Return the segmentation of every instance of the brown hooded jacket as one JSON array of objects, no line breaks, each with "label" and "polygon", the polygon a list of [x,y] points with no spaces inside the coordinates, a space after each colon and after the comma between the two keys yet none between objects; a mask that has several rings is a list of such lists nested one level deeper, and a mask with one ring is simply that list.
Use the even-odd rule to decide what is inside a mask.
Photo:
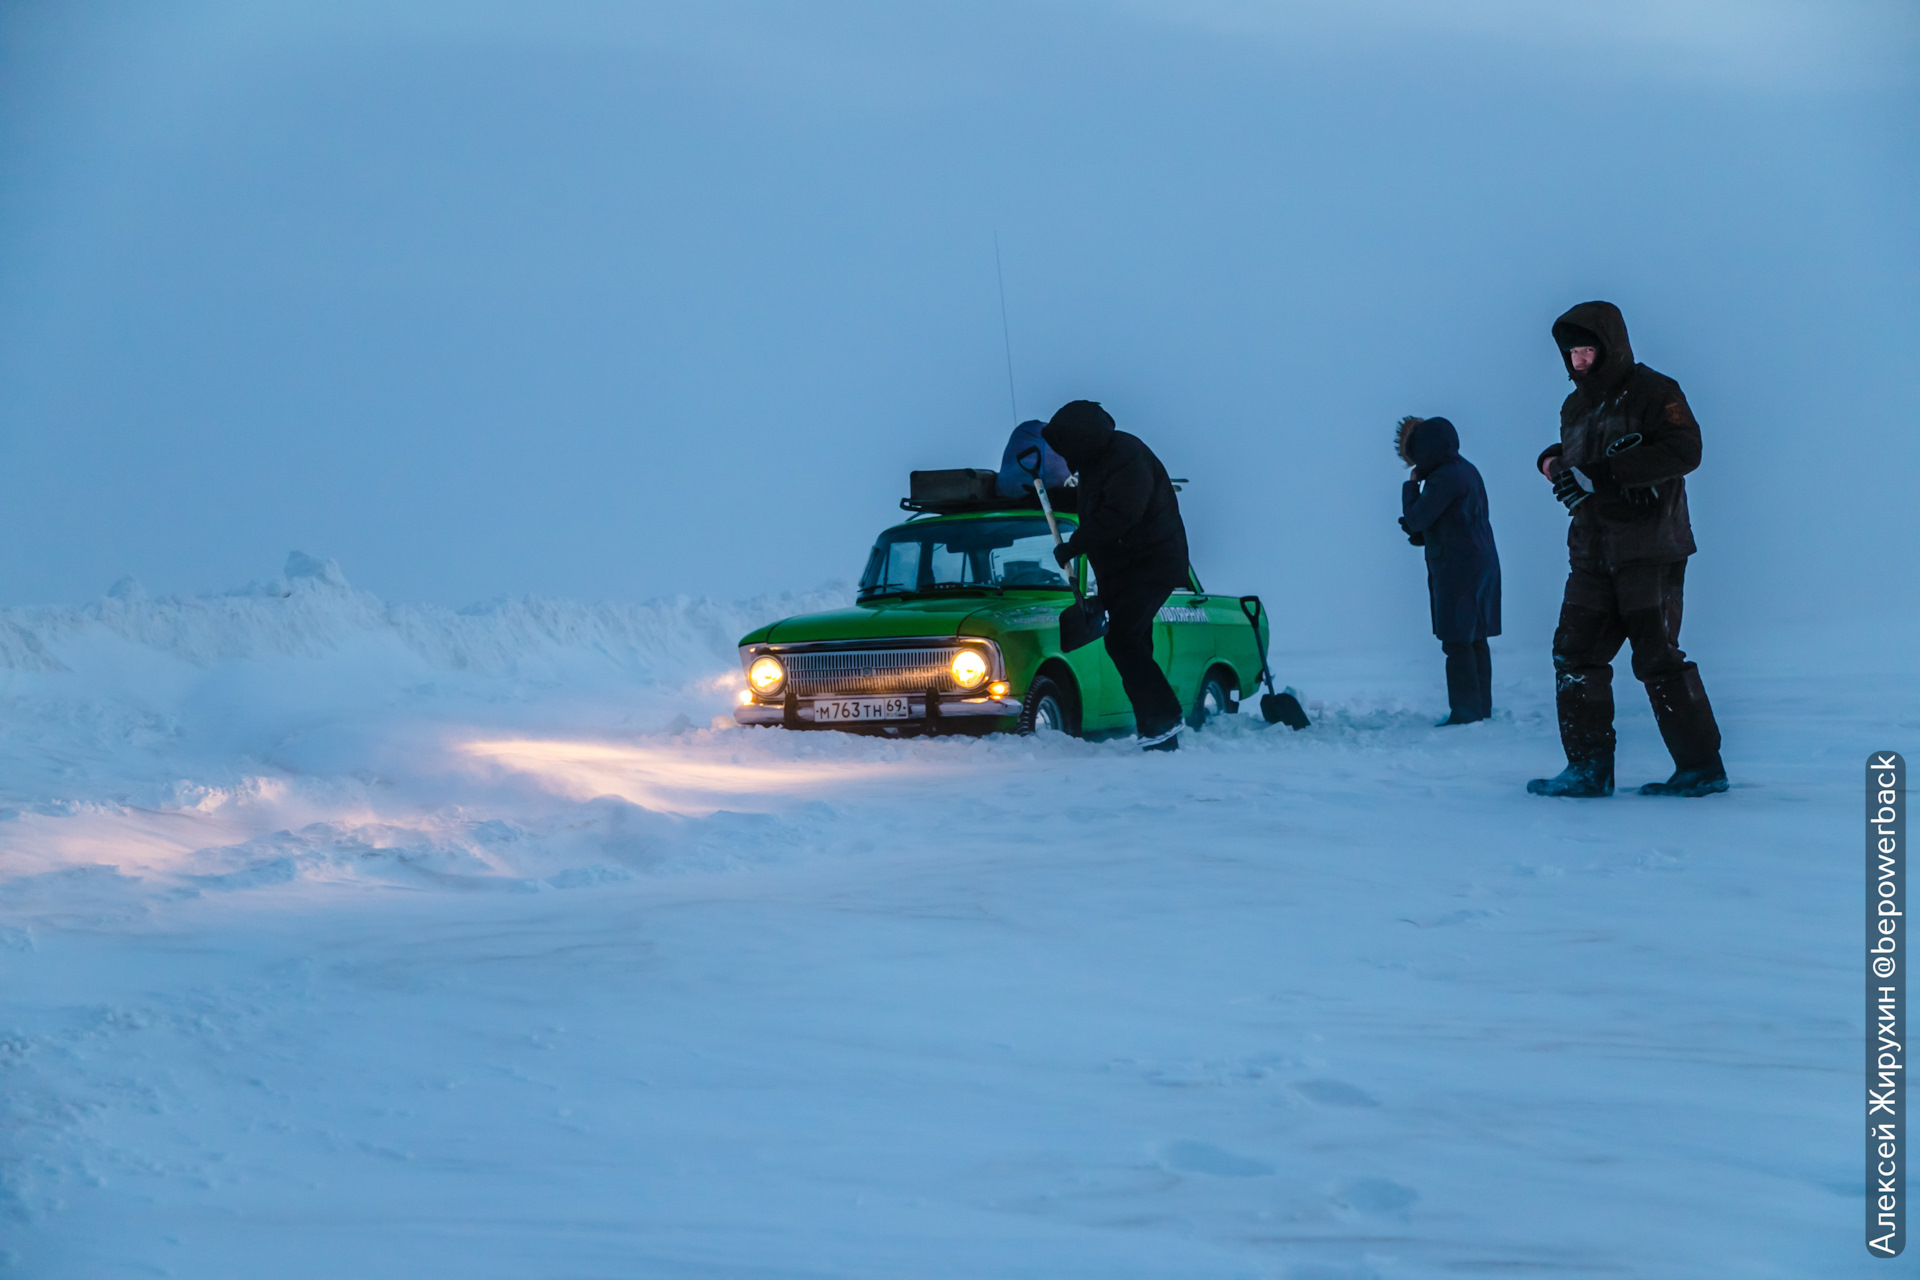
[{"label": "brown hooded jacket", "polygon": [[[1576,387],[1560,408],[1560,442],[1541,453],[1539,462],[1558,457],[1555,467],[1572,466],[1589,480],[1595,495],[1572,510],[1568,539],[1572,562],[1604,569],[1681,561],[1695,552],[1683,477],[1700,465],[1700,431],[1678,383],[1634,360],[1623,316],[1614,304],[1597,300],[1574,306],[1554,323],[1553,335]],[[1597,359],[1586,374],[1575,377],[1568,352],[1574,346],[1597,344]]]}]

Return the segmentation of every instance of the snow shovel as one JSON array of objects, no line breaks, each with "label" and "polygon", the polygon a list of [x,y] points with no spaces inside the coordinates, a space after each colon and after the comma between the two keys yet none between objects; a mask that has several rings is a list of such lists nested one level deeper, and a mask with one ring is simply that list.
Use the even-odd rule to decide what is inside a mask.
[{"label": "snow shovel", "polygon": [[[1074,595],[1074,603],[1061,611],[1059,618],[1060,647],[1063,653],[1074,651],[1102,638],[1106,634],[1107,620],[1105,611],[1082,595],[1077,575],[1069,572],[1068,581]],[[1033,485],[1057,547],[1064,544],[1050,502],[1044,482],[1040,476],[1041,453],[1036,447],[1021,451],[1016,460],[1031,475]]]},{"label": "snow shovel", "polygon": [[1283,692],[1276,693],[1267,660],[1266,647],[1260,644],[1259,624],[1264,610],[1258,595],[1240,597],[1240,607],[1253,627],[1262,662],[1259,677],[1263,682],[1267,691],[1260,699],[1261,714],[1268,724],[1283,723],[1296,731],[1308,727],[1311,723],[1300,702],[1296,691],[1290,687]]}]

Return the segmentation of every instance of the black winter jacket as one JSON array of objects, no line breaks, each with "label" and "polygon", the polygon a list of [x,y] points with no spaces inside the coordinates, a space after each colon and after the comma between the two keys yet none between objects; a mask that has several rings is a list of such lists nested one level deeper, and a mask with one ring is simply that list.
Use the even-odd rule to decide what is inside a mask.
[{"label": "black winter jacket", "polygon": [[[1560,442],[1541,453],[1540,461],[1557,456],[1589,479],[1595,495],[1573,510],[1567,541],[1572,562],[1603,569],[1681,561],[1695,552],[1683,477],[1698,467],[1701,457],[1700,431],[1678,382],[1634,361],[1623,316],[1611,302],[1587,302],[1572,308],[1555,323],[1554,335],[1573,378],[1568,350],[1591,334],[1599,340],[1598,359],[1561,406]],[[1629,442],[1608,457],[1608,448]]]},{"label": "black winter jacket", "polygon": [[1405,456],[1415,467],[1414,476],[1403,484],[1401,526],[1423,542],[1427,566],[1433,632],[1442,642],[1470,642],[1501,634],[1501,577],[1484,484],[1477,468],[1459,455],[1457,431],[1446,418],[1432,418],[1414,425],[1405,444]]},{"label": "black winter jacket", "polygon": [[1164,466],[1141,440],[1120,430],[1102,412],[1096,421],[1051,424],[1043,431],[1044,439],[1079,476],[1078,529],[1066,544],[1072,554],[1087,556],[1100,583],[1118,588],[1172,590],[1189,585],[1189,552],[1176,494]]}]

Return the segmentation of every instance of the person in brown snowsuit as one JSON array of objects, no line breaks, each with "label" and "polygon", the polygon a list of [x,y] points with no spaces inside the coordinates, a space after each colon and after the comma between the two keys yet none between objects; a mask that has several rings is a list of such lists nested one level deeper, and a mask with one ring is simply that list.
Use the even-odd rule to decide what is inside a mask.
[{"label": "person in brown snowsuit", "polygon": [[1560,440],[1542,453],[1536,463],[1568,510],[1570,570],[1553,645],[1559,727],[1568,764],[1557,777],[1529,781],[1528,791],[1541,795],[1595,797],[1612,794],[1615,744],[1611,664],[1624,642],[1632,645],[1632,673],[1645,684],[1661,735],[1676,765],[1671,779],[1639,788],[1646,795],[1702,796],[1727,789],[1720,733],[1696,666],[1678,646],[1687,558],[1695,551],[1683,478],[1701,463],[1701,431],[1677,382],[1635,361],[1621,311],[1611,303],[1596,301],[1576,305],[1555,322],[1552,332],[1575,388],[1560,408]]}]

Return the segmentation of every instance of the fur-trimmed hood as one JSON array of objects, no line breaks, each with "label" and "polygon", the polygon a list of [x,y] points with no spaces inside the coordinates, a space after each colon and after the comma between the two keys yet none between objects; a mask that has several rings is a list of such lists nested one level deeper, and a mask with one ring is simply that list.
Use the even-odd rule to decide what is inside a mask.
[{"label": "fur-trimmed hood", "polygon": [[1415,478],[1423,480],[1441,465],[1458,456],[1459,444],[1457,431],[1451,422],[1442,416],[1414,421],[1410,424],[1403,437],[1403,455],[1414,469]]}]

